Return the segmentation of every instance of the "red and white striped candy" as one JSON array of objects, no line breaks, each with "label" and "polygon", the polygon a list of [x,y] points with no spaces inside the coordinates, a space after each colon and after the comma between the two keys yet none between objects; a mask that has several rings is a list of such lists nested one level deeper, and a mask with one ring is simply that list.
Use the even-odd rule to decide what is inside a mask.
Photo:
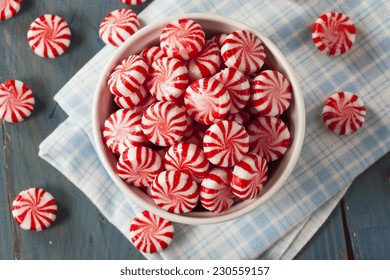
[{"label": "red and white striped candy", "polygon": [[18,80],[8,80],[0,85],[0,118],[8,122],[20,122],[30,116],[34,108],[35,104],[35,100],[32,91],[22,82]]},{"label": "red and white striped candy", "polygon": [[267,116],[260,116],[252,121],[247,130],[249,135],[250,149],[251,152],[259,155],[267,160],[268,162],[273,161],[283,156],[287,150],[289,146],[290,140],[290,134],[289,130],[287,126],[281,119],[277,117]]},{"label": "red and white striped candy", "polygon": [[141,119],[141,114],[133,110],[125,109],[119,109],[113,113],[108,117],[104,123],[103,134],[103,139],[108,147],[112,152],[116,154],[120,154],[124,152],[127,148],[136,146],[140,146],[146,144],[147,140],[144,134],[142,128]]},{"label": "red and white striped candy", "polygon": [[21,4],[21,0],[1,0],[0,3],[0,21],[2,20],[6,20],[13,17],[19,12]]},{"label": "red and white striped candy", "polygon": [[235,198],[230,186],[230,179],[232,175],[232,170],[225,168],[220,168],[216,167],[211,170],[206,177],[202,182],[200,188],[200,200],[203,207],[208,210],[214,213],[221,213],[227,210],[234,204]]},{"label": "red and white striped candy", "polygon": [[151,192],[152,194],[152,198],[158,206],[167,211],[174,213],[185,213],[189,212],[197,205],[199,198],[199,190],[195,181],[188,174],[175,170],[161,172],[155,179],[152,184]]},{"label": "red and white striped candy", "polygon": [[165,57],[166,57],[166,54],[162,50],[160,47],[156,46],[150,46],[152,47],[148,47],[141,51],[140,55],[145,58],[145,59],[150,66],[157,60],[160,58]]},{"label": "red and white striped candy", "polygon": [[248,153],[241,161],[236,164],[233,170],[233,174],[231,180],[231,185],[232,191],[235,195],[243,200],[247,200],[255,198],[260,194],[263,188],[268,176],[268,165],[266,160],[260,156],[256,154],[252,153]]},{"label": "red and white striped candy", "polygon": [[222,46],[224,41],[228,35],[229,34],[220,33],[222,34],[218,34],[212,37],[212,38],[209,40],[214,42],[221,48]]},{"label": "red and white striped candy", "polygon": [[290,105],[291,101],[292,89],[289,82],[280,72],[273,70],[267,70],[261,72],[253,79],[252,84],[251,107],[251,111],[261,115],[272,116],[277,116],[285,112]]},{"label": "red and white striped candy", "polygon": [[146,79],[149,73],[149,67],[145,59],[138,55],[130,55],[129,57],[121,61],[121,63],[115,67],[109,77],[108,82],[109,89],[111,93],[117,96],[124,96],[131,97],[135,105],[136,100],[142,100],[142,91],[140,91],[140,87]]},{"label": "red and white striped candy", "polygon": [[322,15],[317,19],[313,26],[312,33],[312,38],[315,45],[320,51],[324,52],[329,55],[340,55],[344,53],[349,50],[352,46],[355,40],[356,34],[356,30],[353,23],[348,16],[338,12],[330,12]]},{"label": "red and white striped candy", "polygon": [[214,76],[217,80],[221,82],[227,90],[230,96],[231,104],[229,112],[233,114],[239,112],[244,108],[248,101],[250,97],[250,85],[248,80],[243,73],[234,68],[226,68]]},{"label": "red and white striped candy", "polygon": [[194,122],[192,118],[187,113],[185,105],[180,105],[178,104],[180,108],[184,111],[186,118],[187,122],[186,127],[187,127],[183,135],[183,139],[192,136],[192,135],[194,131]]},{"label": "red and white striped candy", "polygon": [[232,121],[225,120],[212,125],[207,130],[203,142],[203,148],[206,156],[210,162],[216,165],[224,167],[230,167],[234,165],[243,158],[248,151],[249,147],[249,137],[244,127]]},{"label": "red and white striped candy", "polygon": [[363,124],[365,120],[366,114],[366,110],[364,105],[361,99],[356,95],[352,93],[348,92],[337,92],[328,98],[323,109],[322,114],[323,121],[326,126],[331,130],[336,133],[341,135],[345,135],[350,134],[358,130]]},{"label": "red and white striped candy", "polygon": [[187,127],[187,121],[185,113],[180,107],[173,102],[165,101],[161,101],[153,104],[144,112],[142,119],[142,125],[143,131],[147,138],[154,144],[160,146],[170,146],[175,143],[181,140]]},{"label": "red and white striped candy", "polygon": [[241,110],[240,112],[232,114],[228,114],[226,118],[224,119],[228,120],[233,121],[245,127],[246,127],[249,125],[250,119],[250,114],[245,110]]},{"label": "red and white striped candy", "polygon": [[218,72],[222,64],[222,60],[219,47],[216,43],[212,41],[208,41],[204,46],[201,52],[197,56],[193,58],[188,61],[188,67],[189,77],[191,81],[192,81],[211,76]]},{"label": "red and white striped candy", "polygon": [[70,44],[71,40],[71,31],[66,21],[57,15],[51,14],[46,14],[39,17],[33,21],[28,30],[27,35],[29,44],[33,51],[38,55],[42,57],[50,58],[54,58],[59,56],[63,54],[68,48]]},{"label": "red and white striped candy", "polygon": [[187,143],[176,143],[170,147],[165,155],[164,164],[165,170],[178,170],[191,175],[194,180],[198,183],[202,182],[203,178],[207,175],[209,168],[209,163],[202,149],[195,144]]},{"label": "red and white striped candy", "polygon": [[127,183],[134,186],[139,187],[147,187],[151,185],[154,179],[159,173],[163,171],[163,163],[161,157],[153,150],[149,148],[142,146],[134,147],[127,149],[121,154],[117,163],[117,171],[119,176]]},{"label": "red and white striped candy", "polygon": [[196,121],[200,123],[209,125],[224,119],[229,111],[231,102],[229,94],[221,82],[212,77],[210,78],[205,78],[192,82],[185,92],[184,101],[189,115]]},{"label": "red and white striped candy", "polygon": [[12,214],[15,220],[21,228],[25,230],[40,231],[45,229],[49,227],[53,224],[56,219],[57,211],[57,205],[55,200],[51,194],[45,190],[40,188],[30,188],[19,193],[16,197],[12,204]]},{"label": "red and white striped candy", "polygon": [[130,225],[130,239],[133,245],[140,251],[147,253],[156,253],[161,252],[167,248],[170,244],[173,238],[174,234],[174,228],[171,221],[162,218],[146,210],[137,215],[133,220]]},{"label": "red and white striped candy", "polygon": [[228,35],[224,41],[221,50],[222,57],[225,63],[228,67],[235,68],[244,73],[245,75],[257,72],[263,65],[266,57],[263,45],[261,40],[254,34],[248,31],[244,30],[239,30],[241,31],[236,31]]},{"label": "red and white striped candy", "polygon": [[160,45],[162,49],[167,55],[169,57],[173,57],[177,58],[181,60],[188,60],[195,57],[202,49],[205,43],[205,34],[201,27],[198,23],[193,20],[189,19],[179,19],[167,25],[163,30],[160,36]]},{"label": "red and white striped candy", "polygon": [[140,28],[140,24],[137,15],[134,11],[130,9],[126,9],[122,8],[113,11],[106,15],[99,27],[99,36],[105,44],[113,46],[118,46],[120,45]]},{"label": "red and white striped candy", "polygon": [[155,101],[155,100],[152,96],[148,95],[148,93],[144,86],[145,85],[141,85],[138,90],[134,93],[133,93],[128,96],[118,96],[114,95],[114,100],[117,105],[122,108],[128,109],[132,109],[141,108],[144,106],[148,106],[152,103],[146,104],[149,102]]},{"label": "red and white striped candy", "polygon": [[145,3],[148,0],[120,0],[122,3],[130,5],[137,5]]},{"label": "red and white striped candy", "polygon": [[147,82],[147,87],[150,92],[157,100],[164,101],[172,101],[178,98],[183,95],[187,86],[189,81],[188,70],[184,63],[178,59],[168,57],[164,57],[157,60],[152,64],[151,71],[149,78]]}]

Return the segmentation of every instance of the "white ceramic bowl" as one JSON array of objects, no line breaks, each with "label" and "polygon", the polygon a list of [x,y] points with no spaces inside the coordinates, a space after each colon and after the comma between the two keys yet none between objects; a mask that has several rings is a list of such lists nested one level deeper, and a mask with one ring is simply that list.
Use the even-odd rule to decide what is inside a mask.
[{"label": "white ceramic bowl", "polygon": [[[136,203],[141,207],[171,221],[188,224],[212,224],[227,221],[244,215],[257,208],[283,187],[286,180],[293,170],[299,156],[303,142],[305,126],[305,110],[301,90],[291,68],[283,55],[275,45],[268,39],[249,26],[229,18],[217,15],[201,13],[197,14],[185,14],[155,21],[138,31],[122,44],[108,62],[101,75],[97,85],[93,103],[92,124],[96,150],[103,165],[115,183],[128,198],[131,203]],[[102,138],[102,132],[104,121],[114,110],[115,106],[112,95],[107,88],[107,80],[113,68],[131,54],[137,54],[146,47],[153,45],[158,45],[161,31],[168,23],[180,18],[191,18],[200,24],[208,37],[218,33],[229,33],[239,30],[249,30],[258,36],[262,41],[266,50],[267,62],[272,68],[279,71],[287,77],[293,89],[292,103],[287,113],[291,139],[290,147],[269,178],[262,193],[258,198],[238,203],[223,213],[219,214],[202,211],[195,211],[185,214],[178,214],[170,213],[156,206],[151,198],[138,188],[128,186],[116,173],[116,158],[106,146]]]}]

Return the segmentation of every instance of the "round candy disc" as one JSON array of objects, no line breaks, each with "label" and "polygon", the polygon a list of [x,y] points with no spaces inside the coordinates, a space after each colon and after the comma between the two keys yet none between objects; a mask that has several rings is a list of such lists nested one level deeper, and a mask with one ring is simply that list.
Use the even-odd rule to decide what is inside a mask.
[{"label": "round candy disc", "polygon": [[130,5],[137,5],[145,3],[148,0],[120,0],[122,3]]},{"label": "round candy disc", "polygon": [[220,33],[222,34],[218,34],[214,36],[210,39],[210,41],[214,41],[221,49],[222,46],[224,41],[228,35],[229,34]]},{"label": "round candy disc", "polygon": [[57,15],[51,14],[46,14],[39,17],[33,21],[28,30],[27,36],[29,45],[36,54],[42,57],[50,58],[54,58],[59,56],[63,54],[68,48],[70,44],[71,40],[71,32],[69,27],[66,21]]},{"label": "round candy disc", "polygon": [[161,157],[153,150],[143,146],[126,149],[120,156],[117,165],[117,171],[119,176],[127,183],[134,186],[139,187],[146,187],[150,186],[154,179],[159,173],[163,171],[163,165]]},{"label": "round candy disc", "polygon": [[200,191],[200,200],[203,207],[208,210],[215,213],[221,213],[225,211],[232,206],[235,200],[235,197],[231,190],[230,181],[232,173],[231,169],[224,168],[220,168],[216,167],[211,170],[201,184]]},{"label": "round candy disc", "polygon": [[145,253],[157,253],[162,251],[167,248],[170,244],[173,238],[174,233],[174,229],[171,221],[162,218],[146,210],[137,215],[131,223],[130,228],[130,235],[131,241],[136,248],[141,251]]},{"label": "round candy disc", "polygon": [[322,116],[324,122],[326,126],[334,132],[338,134],[345,135],[352,133],[356,131],[361,127],[364,122],[366,116],[366,112],[365,107],[361,99],[356,95],[352,93],[348,92],[339,92],[334,94],[328,98],[325,105],[323,109]]},{"label": "round candy disc", "polygon": [[202,124],[212,124],[222,120],[225,118],[229,111],[231,102],[229,94],[221,82],[212,77],[210,78],[204,78],[196,81],[190,84],[185,93],[184,100],[189,115],[196,121]]},{"label": "round candy disc", "polygon": [[230,167],[234,165],[243,158],[248,151],[249,147],[249,137],[244,127],[232,121],[225,120],[212,125],[207,130],[203,142],[203,148],[206,156],[210,162],[216,165],[224,167]]},{"label": "round candy disc", "polygon": [[233,174],[231,180],[231,185],[232,191],[235,195],[243,200],[246,200],[256,198],[260,193],[263,188],[268,175],[268,165],[266,160],[260,156],[253,153],[248,153],[241,161],[236,164],[233,170]]},{"label": "round candy disc", "polygon": [[216,43],[212,41],[208,41],[204,46],[201,52],[195,57],[188,61],[188,67],[189,77],[191,81],[207,77],[214,75],[220,69],[222,62],[220,51],[220,47]]},{"label": "round candy disc", "polygon": [[160,37],[160,43],[162,50],[166,53],[168,57],[173,57],[177,58],[181,60],[188,60],[196,56],[202,49],[205,43],[205,34],[201,27],[198,23],[193,20],[189,19],[179,19],[167,25],[163,30]]},{"label": "round candy disc", "polygon": [[344,53],[349,50],[352,46],[355,40],[356,32],[354,25],[348,16],[338,12],[330,12],[322,15],[318,18],[314,24],[312,31],[312,38],[316,46],[320,51],[324,52],[329,55],[340,55]]},{"label": "round candy disc", "polygon": [[125,9],[121,8],[113,11],[106,15],[106,16],[101,23],[99,29],[99,35],[102,40],[106,44],[113,46],[118,46],[120,45],[140,28],[140,24],[138,18],[136,14],[133,10],[129,9]]},{"label": "round candy disc", "polygon": [[247,130],[249,135],[250,149],[251,152],[259,155],[266,159],[268,162],[273,161],[283,156],[287,150],[289,146],[290,140],[290,133],[286,124],[282,120],[277,117],[262,116],[253,120],[249,126]]},{"label": "round candy disc", "polygon": [[175,170],[163,171],[156,177],[152,184],[151,190],[152,198],[158,206],[167,211],[174,213],[185,213],[189,212],[197,205],[199,198],[199,191],[196,183],[188,174]]},{"label": "round candy disc", "polygon": [[250,114],[245,110],[241,110],[240,112],[232,114],[228,114],[226,118],[224,119],[234,121],[240,125],[246,127],[249,125],[250,121]]},{"label": "round candy disc", "polygon": [[13,17],[19,12],[21,4],[21,0],[1,0],[0,3],[0,21],[3,20],[5,20]]},{"label": "round candy disc", "polygon": [[117,105],[121,108],[134,110],[138,112],[142,115],[146,110],[149,106],[157,101],[154,97],[149,94],[147,94],[147,92],[144,86],[142,84],[139,89],[140,91],[145,90],[146,94],[146,96],[136,105],[134,105],[134,96],[114,96],[114,100]]},{"label": "round candy disc", "polygon": [[166,57],[166,55],[159,46],[153,46],[152,47],[148,47],[141,51],[140,56],[144,57],[149,65],[151,66],[157,59],[164,57]]},{"label": "round candy disc", "polygon": [[30,116],[34,108],[35,100],[32,92],[23,82],[16,80],[8,80],[0,85],[0,118],[8,122],[20,122]]},{"label": "round candy disc", "polygon": [[263,65],[266,58],[263,45],[261,40],[254,34],[248,31],[244,30],[239,30],[241,31],[236,31],[228,35],[224,41],[221,50],[222,57],[226,65],[229,67],[235,68],[244,73],[245,75],[257,72]]},{"label": "round candy disc", "polygon": [[258,114],[269,116],[276,116],[281,114],[285,112],[290,105],[291,101],[292,89],[288,81],[280,72],[273,70],[268,70],[260,72],[253,80],[252,83],[251,108],[251,112]]},{"label": "round candy disc", "polygon": [[19,193],[15,199],[12,204],[12,214],[15,220],[20,226],[24,230],[40,231],[49,227],[56,220],[57,210],[57,205],[55,200],[52,195],[43,189],[39,188],[30,188]]}]

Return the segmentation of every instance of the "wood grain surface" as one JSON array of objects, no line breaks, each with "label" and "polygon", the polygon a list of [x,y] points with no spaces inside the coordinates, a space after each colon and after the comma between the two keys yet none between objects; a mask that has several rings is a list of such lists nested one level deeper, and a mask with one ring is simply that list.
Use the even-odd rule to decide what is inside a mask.
[{"label": "wood grain surface", "polygon": [[[96,53],[104,46],[98,35],[98,27],[105,15],[113,10],[123,7],[131,8],[138,13],[149,3],[138,6],[123,5],[119,0],[98,0],[94,1],[72,0],[53,1],[45,0],[23,0],[21,12],[14,18],[0,23],[0,82],[12,79],[19,79],[31,88],[36,98],[36,105],[31,117],[25,121],[17,124],[1,122],[0,181],[0,259],[142,259],[143,257],[119,231],[107,221],[85,195],[76,188],[60,173],[47,163],[38,157],[38,146],[66,117],[65,113],[59,108],[53,98],[56,92]],[[350,258],[375,259],[390,259],[390,188],[388,179],[390,171],[390,153],[356,180],[341,204],[337,207],[328,220],[297,257],[299,259],[341,259]],[[21,191],[31,187],[42,187],[49,191],[58,201],[58,216],[54,226],[41,232],[24,231],[13,221],[10,207],[15,196]],[[40,58],[29,48],[26,35],[28,27],[35,18],[46,13],[56,13],[67,21],[72,31],[72,42],[69,49],[63,56],[53,59]]]}]

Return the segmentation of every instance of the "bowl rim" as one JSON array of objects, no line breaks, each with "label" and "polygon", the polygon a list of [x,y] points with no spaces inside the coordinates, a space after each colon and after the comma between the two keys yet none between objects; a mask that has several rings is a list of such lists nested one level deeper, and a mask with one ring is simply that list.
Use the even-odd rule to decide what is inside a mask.
[{"label": "bowl rim", "polygon": [[[298,160],[302,148],[305,132],[305,109],[303,95],[300,87],[290,65],[285,57],[273,42],[253,28],[246,24],[228,17],[209,13],[184,13],[178,16],[174,16],[158,19],[147,25],[135,33],[120,46],[109,59],[100,75],[94,93],[92,107],[92,128],[94,144],[99,160],[115,184],[129,200],[130,203],[134,202],[140,207],[150,211],[155,214],[163,218],[179,223],[197,225],[222,223],[240,217],[252,211],[257,208],[280,190],[283,185],[292,172]],[[256,34],[273,55],[277,58],[278,62],[289,77],[289,82],[293,89],[293,96],[298,118],[295,123],[294,138],[289,148],[290,158],[280,176],[275,184],[263,194],[251,203],[233,212],[228,211],[218,214],[211,213],[207,218],[201,214],[196,214],[204,212],[192,212],[184,214],[177,214],[168,212],[146,201],[139,196],[118,176],[105,156],[104,150],[107,148],[103,140],[98,116],[99,114],[99,96],[103,93],[102,88],[106,86],[107,80],[107,76],[117,64],[116,62],[125,50],[134,43],[141,37],[155,29],[162,27],[171,22],[181,18],[188,18],[198,21],[215,21],[222,24],[234,25],[239,30],[248,30]]]}]

